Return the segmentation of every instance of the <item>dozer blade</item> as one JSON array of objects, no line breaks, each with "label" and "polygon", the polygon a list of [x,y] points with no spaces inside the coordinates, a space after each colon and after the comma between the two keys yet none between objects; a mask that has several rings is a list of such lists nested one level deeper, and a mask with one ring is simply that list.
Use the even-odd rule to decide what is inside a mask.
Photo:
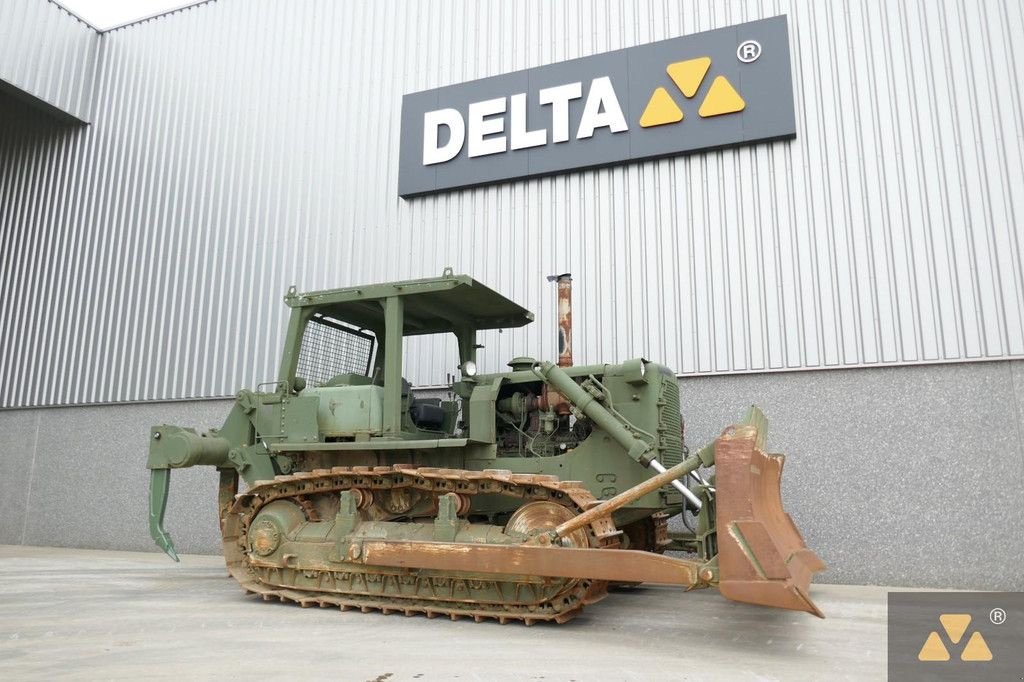
[{"label": "dozer blade", "polygon": [[780,485],[784,456],[765,454],[763,450],[767,423],[759,410],[753,408],[746,422],[726,430],[715,442],[716,525],[718,532],[719,589],[722,595],[735,601],[809,612],[823,618],[823,614],[808,595],[813,574],[826,568],[820,558],[807,547],[799,531],[782,506]]}]

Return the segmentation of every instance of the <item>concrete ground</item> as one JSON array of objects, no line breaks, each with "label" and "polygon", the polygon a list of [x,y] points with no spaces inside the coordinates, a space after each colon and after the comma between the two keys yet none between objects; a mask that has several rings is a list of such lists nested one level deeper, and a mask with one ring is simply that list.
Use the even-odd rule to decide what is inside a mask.
[{"label": "concrete ground", "polygon": [[277,678],[305,678],[384,682],[411,680],[677,680],[690,679],[759,680],[884,679],[886,664],[886,588],[815,584],[812,594],[828,618],[730,603],[711,589],[688,593],[669,587],[648,587],[616,592],[566,625],[523,626],[348,612],[258,601],[245,595],[227,573],[219,556],[184,556],[180,565],[159,554],[0,546],[0,679]]}]

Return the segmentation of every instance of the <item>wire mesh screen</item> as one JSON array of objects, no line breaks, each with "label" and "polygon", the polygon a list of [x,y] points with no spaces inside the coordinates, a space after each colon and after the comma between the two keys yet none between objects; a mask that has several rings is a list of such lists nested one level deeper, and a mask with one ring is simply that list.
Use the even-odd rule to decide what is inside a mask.
[{"label": "wire mesh screen", "polygon": [[305,378],[308,386],[322,386],[337,374],[352,373],[368,376],[374,343],[374,338],[371,334],[357,330],[333,319],[316,314],[307,325],[303,335],[295,376]]}]

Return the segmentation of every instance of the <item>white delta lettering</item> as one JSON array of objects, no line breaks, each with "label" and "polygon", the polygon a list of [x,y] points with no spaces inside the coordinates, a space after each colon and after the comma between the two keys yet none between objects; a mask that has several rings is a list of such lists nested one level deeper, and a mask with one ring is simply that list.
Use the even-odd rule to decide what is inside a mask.
[{"label": "white delta lettering", "polygon": [[[548,143],[548,129],[528,130],[526,121],[527,93],[517,93],[508,98],[502,97],[471,103],[468,108],[467,121],[457,109],[449,108],[425,112],[423,128],[423,166],[443,163],[455,158],[466,145],[469,158],[471,158],[542,146]],[[591,82],[575,137],[577,140],[591,138],[598,128],[607,128],[613,133],[624,132],[629,128],[609,77],[597,77]],[[558,144],[570,140],[569,102],[582,98],[582,82],[576,82],[542,89],[538,93],[538,104],[551,107],[551,142]],[[441,127],[448,128],[447,140],[442,144]],[[506,132],[506,114],[509,115],[508,136]]]}]

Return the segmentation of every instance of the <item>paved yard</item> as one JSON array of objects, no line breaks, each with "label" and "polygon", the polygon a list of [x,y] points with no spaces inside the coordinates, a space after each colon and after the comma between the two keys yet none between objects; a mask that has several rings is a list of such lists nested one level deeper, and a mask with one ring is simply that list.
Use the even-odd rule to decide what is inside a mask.
[{"label": "paved yard", "polygon": [[815,584],[812,593],[828,619],[731,603],[710,589],[688,593],[668,587],[649,587],[616,592],[567,625],[508,625],[349,612],[258,601],[245,595],[227,574],[219,557],[185,556],[179,565],[159,554],[0,546],[0,679],[42,679],[232,678],[243,679],[304,678],[391,682],[410,680],[670,680],[693,679],[756,680],[884,679],[886,659],[886,588]]}]

